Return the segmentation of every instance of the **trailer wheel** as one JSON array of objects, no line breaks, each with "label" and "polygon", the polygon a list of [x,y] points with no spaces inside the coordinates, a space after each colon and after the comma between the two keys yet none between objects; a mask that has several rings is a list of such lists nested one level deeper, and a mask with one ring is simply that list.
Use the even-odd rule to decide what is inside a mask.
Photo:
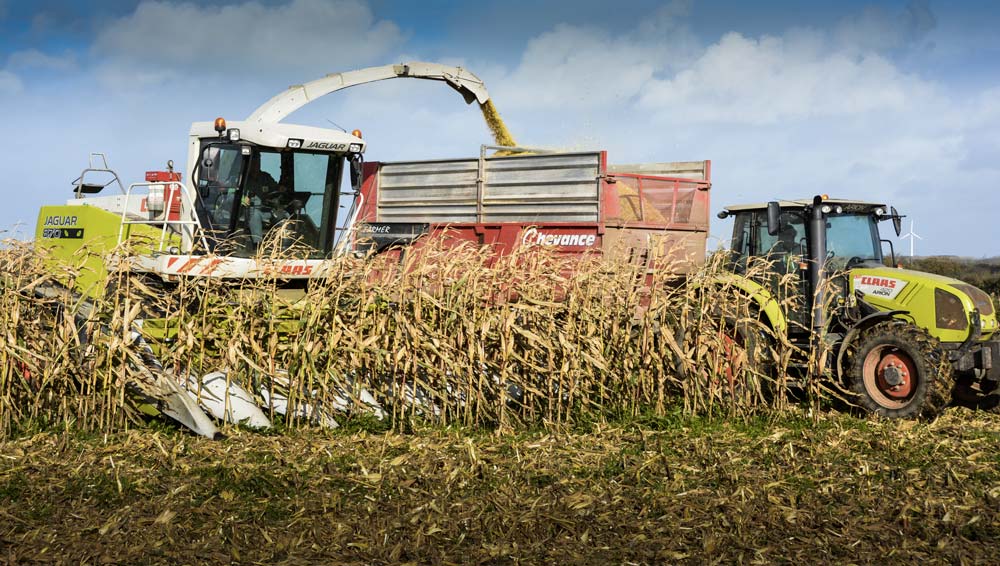
[{"label": "trailer wheel", "polygon": [[853,355],[848,376],[851,391],[857,395],[860,405],[869,412],[891,418],[906,418],[923,414],[933,416],[950,401],[950,366],[936,339],[915,326],[900,321],[875,326],[863,335]]}]

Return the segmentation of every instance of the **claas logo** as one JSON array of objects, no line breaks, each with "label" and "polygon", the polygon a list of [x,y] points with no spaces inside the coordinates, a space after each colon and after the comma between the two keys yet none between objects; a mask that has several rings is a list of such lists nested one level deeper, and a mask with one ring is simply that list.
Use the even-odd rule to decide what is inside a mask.
[{"label": "claas logo", "polygon": [[895,288],[897,281],[894,279],[890,279],[867,276],[861,276],[860,284],[864,285],[883,286],[881,287]]},{"label": "claas logo", "polygon": [[287,264],[282,266],[280,270],[281,274],[288,275],[310,275],[314,266],[308,265],[295,265]]}]

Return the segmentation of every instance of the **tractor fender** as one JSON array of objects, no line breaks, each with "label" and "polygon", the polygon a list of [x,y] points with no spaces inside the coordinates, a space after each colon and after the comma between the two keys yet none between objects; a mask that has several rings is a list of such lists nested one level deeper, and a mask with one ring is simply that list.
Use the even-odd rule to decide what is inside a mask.
[{"label": "tractor fender", "polygon": [[787,330],[787,320],[781,306],[768,289],[756,282],[737,274],[727,274],[710,278],[707,282],[699,286],[705,286],[712,285],[733,287],[754,301],[765,318],[765,321],[769,326],[776,336],[785,334]]},{"label": "tractor fender", "polygon": [[910,311],[902,310],[879,311],[868,315],[860,319],[848,332],[842,341],[838,351],[836,368],[838,378],[843,378],[843,365],[845,353],[847,349],[860,335],[864,331],[880,323],[896,317],[898,315],[908,314]]}]

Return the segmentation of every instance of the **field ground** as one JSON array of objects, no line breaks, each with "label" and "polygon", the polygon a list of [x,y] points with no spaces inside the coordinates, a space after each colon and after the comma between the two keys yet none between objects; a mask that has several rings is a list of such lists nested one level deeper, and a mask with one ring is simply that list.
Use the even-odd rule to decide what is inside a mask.
[{"label": "field ground", "polygon": [[1000,416],[951,409],[933,422],[865,420],[835,413],[813,420],[794,413],[735,422],[699,417],[640,418],[555,432],[496,433],[477,430],[432,428],[405,434],[369,430],[291,431],[266,436],[234,429],[225,441],[214,442],[163,427],[103,436],[46,432],[0,444],[0,559],[19,564],[42,563],[206,563],[491,564],[830,563],[969,564],[995,561],[1000,543]]}]

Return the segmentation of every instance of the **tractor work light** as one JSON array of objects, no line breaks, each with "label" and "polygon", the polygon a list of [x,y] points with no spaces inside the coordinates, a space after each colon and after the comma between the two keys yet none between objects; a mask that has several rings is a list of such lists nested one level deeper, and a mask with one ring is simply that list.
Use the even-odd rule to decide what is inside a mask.
[{"label": "tractor work light", "polygon": [[880,217],[885,215],[885,210],[882,208],[877,208],[874,212],[876,216],[878,216]]},{"label": "tractor work light", "polygon": [[298,149],[302,147],[303,141],[302,139],[293,139],[289,138],[287,142],[287,148],[294,149]]},{"label": "tractor work light", "polygon": [[350,143],[348,150],[353,153],[357,153],[361,151],[361,144],[356,143],[352,143],[351,145]]},{"label": "tractor work light", "polygon": [[228,139],[232,142],[236,142],[240,141],[240,130],[237,128],[230,128],[227,133]]}]

